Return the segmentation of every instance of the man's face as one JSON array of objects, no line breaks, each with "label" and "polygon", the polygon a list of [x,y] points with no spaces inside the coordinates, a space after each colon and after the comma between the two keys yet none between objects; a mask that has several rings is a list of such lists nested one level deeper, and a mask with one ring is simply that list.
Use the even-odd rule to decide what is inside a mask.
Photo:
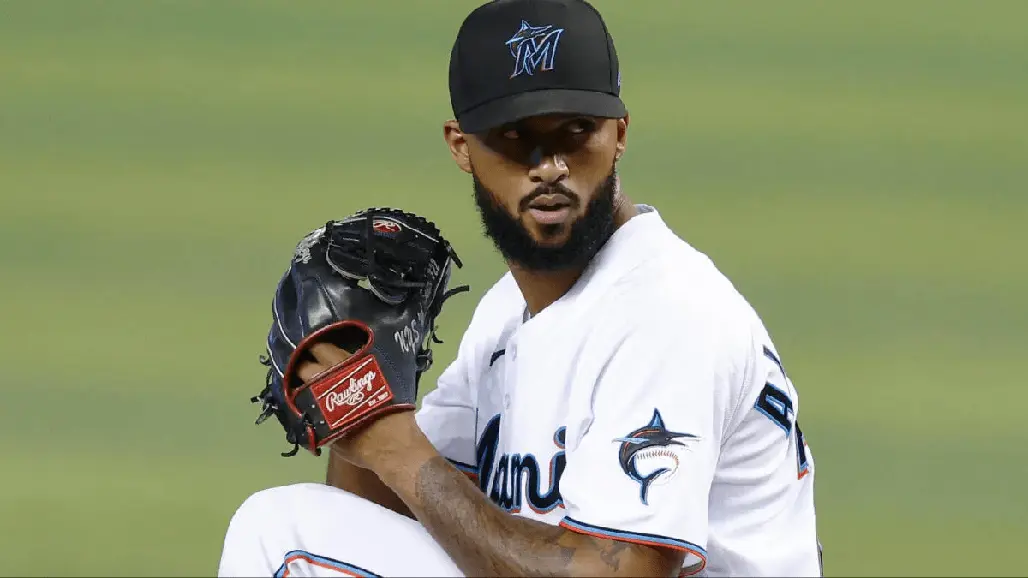
[{"label": "man's face", "polygon": [[485,231],[505,258],[529,270],[559,270],[584,266],[599,250],[613,232],[616,188],[615,159],[624,131],[618,120],[554,115],[535,117],[468,138],[468,151],[474,182],[475,197]]}]

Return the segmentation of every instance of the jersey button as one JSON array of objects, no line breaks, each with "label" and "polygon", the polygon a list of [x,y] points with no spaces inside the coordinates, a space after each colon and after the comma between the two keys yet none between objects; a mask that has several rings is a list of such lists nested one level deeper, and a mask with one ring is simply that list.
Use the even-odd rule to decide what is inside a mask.
[{"label": "jersey button", "polygon": [[504,398],[504,407],[505,409],[509,409],[511,404],[510,395],[505,393]]}]

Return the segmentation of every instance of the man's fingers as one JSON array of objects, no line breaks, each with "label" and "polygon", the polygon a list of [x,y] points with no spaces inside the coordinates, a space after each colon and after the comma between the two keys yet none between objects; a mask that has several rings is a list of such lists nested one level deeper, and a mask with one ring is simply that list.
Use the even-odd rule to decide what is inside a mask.
[{"label": "man's fingers", "polygon": [[311,381],[317,375],[347,360],[352,354],[334,345],[327,343],[318,343],[311,346],[306,352],[306,356],[311,358],[300,363],[297,368],[297,374],[302,381],[307,382]]},{"label": "man's fingers", "polygon": [[311,346],[309,350],[320,364],[326,367],[331,367],[341,363],[351,357],[351,354],[342,349],[337,346],[330,343],[316,343]]},{"label": "man's fingers", "polygon": [[307,361],[300,363],[297,369],[297,374],[304,383],[311,381],[313,377],[325,370],[327,367],[315,362]]}]

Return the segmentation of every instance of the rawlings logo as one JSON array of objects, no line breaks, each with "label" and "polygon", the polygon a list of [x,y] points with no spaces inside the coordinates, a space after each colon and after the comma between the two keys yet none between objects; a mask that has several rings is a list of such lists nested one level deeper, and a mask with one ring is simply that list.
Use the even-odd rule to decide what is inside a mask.
[{"label": "rawlings logo", "polygon": [[364,395],[362,390],[366,389],[371,390],[373,380],[377,375],[373,370],[358,379],[350,378],[348,387],[343,392],[331,391],[326,398],[326,410],[330,412],[343,405],[356,405],[363,401]]},{"label": "rawlings logo", "polygon": [[394,221],[382,219],[377,219],[372,222],[372,227],[375,232],[390,235],[396,234],[401,231],[401,226]]},{"label": "rawlings logo", "polygon": [[352,364],[341,366],[309,386],[328,425],[333,428],[346,422],[355,420],[369,411],[393,398],[393,394],[374,356],[368,356]]}]

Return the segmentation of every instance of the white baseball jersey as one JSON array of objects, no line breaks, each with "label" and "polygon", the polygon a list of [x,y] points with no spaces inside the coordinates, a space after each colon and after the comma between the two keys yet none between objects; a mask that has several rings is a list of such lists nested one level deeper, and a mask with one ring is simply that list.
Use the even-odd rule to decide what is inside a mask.
[{"label": "white baseball jersey", "polygon": [[[687,554],[682,574],[714,576],[817,576],[821,574],[813,494],[814,462],[798,424],[799,397],[758,315],[707,257],[677,237],[651,207],[641,206],[643,212],[617,230],[569,293],[530,319],[516,281],[508,273],[484,295],[460,344],[457,358],[441,375],[435,390],[426,396],[416,420],[438,450],[472,478],[492,501],[508,512],[595,536],[676,549]],[[229,550],[254,551],[251,524],[233,522],[249,530],[228,533],[220,576],[286,569],[296,575],[367,575],[311,563],[319,557],[373,574],[457,575],[451,561],[416,523],[385,511],[373,521],[353,518],[353,503],[378,508],[339,490],[320,488],[316,517],[337,520],[315,524],[296,522],[281,543],[261,545],[260,566],[233,566]],[[411,566],[397,567],[397,559],[377,561],[372,548],[348,547],[312,534],[328,532],[341,516],[360,527],[363,536],[401,532],[420,535],[417,559],[404,547]],[[285,515],[315,489],[294,489],[275,498],[249,499],[265,510]],[[243,505],[235,518],[244,519],[258,506]],[[316,541],[321,551],[303,549]]]}]

